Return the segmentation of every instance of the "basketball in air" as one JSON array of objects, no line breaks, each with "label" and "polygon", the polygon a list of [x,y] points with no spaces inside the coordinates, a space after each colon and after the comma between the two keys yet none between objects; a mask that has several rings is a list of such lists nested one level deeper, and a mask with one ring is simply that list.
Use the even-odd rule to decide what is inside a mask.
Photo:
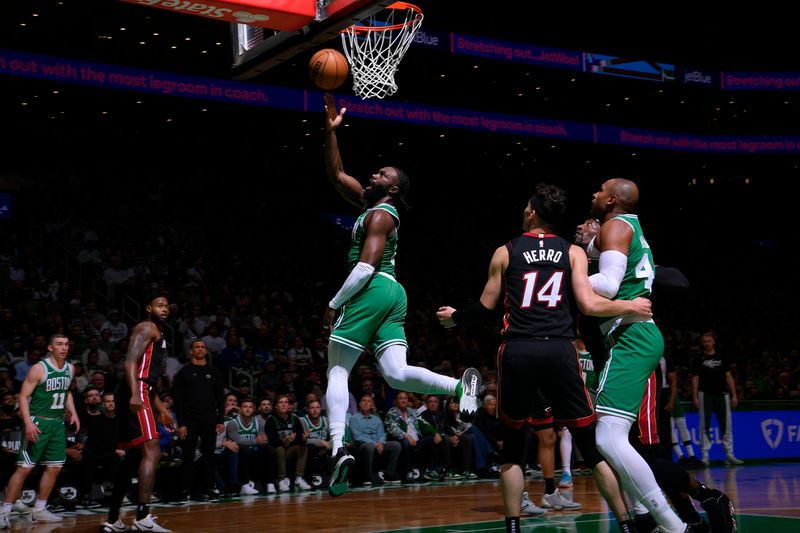
[{"label": "basketball in air", "polygon": [[332,90],[341,86],[346,80],[349,72],[349,68],[347,60],[343,54],[333,49],[327,48],[317,51],[311,58],[309,64],[309,74],[314,84],[319,88],[325,90]]}]

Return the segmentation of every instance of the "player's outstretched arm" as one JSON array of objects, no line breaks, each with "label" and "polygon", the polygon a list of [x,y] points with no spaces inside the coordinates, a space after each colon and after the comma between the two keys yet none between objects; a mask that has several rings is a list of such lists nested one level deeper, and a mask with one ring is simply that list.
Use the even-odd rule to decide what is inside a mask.
[{"label": "player's outstretched arm", "polygon": [[652,317],[651,302],[646,298],[637,298],[633,300],[609,300],[596,294],[593,290],[587,274],[588,262],[585,252],[578,246],[570,245],[570,259],[572,270],[572,280],[573,290],[579,309],[583,314],[597,316],[616,316],[628,314],[635,314],[648,317]]},{"label": "player's outstretched arm", "polygon": [[359,207],[363,207],[363,195],[364,189],[358,181],[344,171],[337,140],[336,131],[343,121],[346,108],[342,108],[337,114],[334,98],[331,94],[325,94],[325,164],[327,178],[348,202]]}]

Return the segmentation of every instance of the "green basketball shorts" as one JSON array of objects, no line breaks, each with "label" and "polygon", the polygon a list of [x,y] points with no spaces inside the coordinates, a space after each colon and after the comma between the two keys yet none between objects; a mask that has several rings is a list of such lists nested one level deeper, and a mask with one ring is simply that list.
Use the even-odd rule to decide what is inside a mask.
[{"label": "green basketball shorts", "polygon": [[407,346],[404,325],[407,309],[407,297],[403,286],[387,275],[375,274],[366,287],[341,307],[331,335],[330,340],[362,351],[369,345],[377,355],[389,346],[399,344]]},{"label": "green basketball shorts", "polygon": [[600,414],[610,414],[636,421],[648,378],[658,364],[664,350],[663,338],[657,326],[651,322],[636,322],[631,324],[620,326],[608,334],[606,339],[609,357],[600,376],[596,405],[596,411]]}]

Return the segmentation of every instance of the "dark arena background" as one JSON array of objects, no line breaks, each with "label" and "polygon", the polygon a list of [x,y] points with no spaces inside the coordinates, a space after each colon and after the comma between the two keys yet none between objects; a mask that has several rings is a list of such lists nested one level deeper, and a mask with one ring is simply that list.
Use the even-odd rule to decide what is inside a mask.
[{"label": "dark arena background", "polygon": [[[489,4],[420,0],[425,21],[396,72],[397,93],[384,99],[361,100],[351,89],[352,78],[333,93],[338,105],[349,107],[338,135],[345,171],[364,182],[384,165],[399,166],[410,175],[409,211],[403,212],[396,271],[408,294],[409,362],[444,372],[474,365],[493,377],[500,324],[443,330],[434,315],[440,305],[467,306],[481,294],[492,252],[521,231],[522,213],[537,182],[554,183],[567,191],[570,207],[558,233],[569,240],[588,213],[593,193],[611,176],[635,180],[642,196],[637,210],[657,264],[679,268],[689,280],[689,289],[656,288],[653,311],[679,378],[679,392],[697,455],[701,438],[691,392],[691,366],[701,352],[699,336],[710,329],[730,366],[740,399],[732,420],[737,455],[745,464],[727,468],[717,432],[707,468],[692,470],[698,478],[732,496],[742,531],[795,532],[800,525],[800,360],[798,338],[797,180],[800,176],[800,76],[794,20],[780,12],[764,19],[744,12],[704,15],[669,6],[650,13],[595,6],[543,6],[528,2]],[[189,325],[227,319],[261,363],[275,357],[278,367],[225,368],[226,387],[236,391],[247,381],[251,394],[282,391],[261,385],[265,374],[306,391],[312,369],[295,367],[285,356],[296,340],[325,352],[321,316],[347,274],[346,253],[355,212],[326,180],[323,158],[323,93],[308,79],[308,58],[321,48],[343,49],[339,37],[298,48],[257,74],[235,66],[232,24],[169,9],[113,0],[36,0],[4,3],[0,24],[0,308],[0,356],[3,393],[13,396],[20,388],[16,365],[59,328],[77,342],[69,357],[79,360],[94,335],[104,351],[123,357],[128,338],[106,340],[100,327],[115,310],[130,329],[143,318],[145,295],[164,293],[174,305],[165,332],[176,368],[185,363]],[[323,490],[227,495],[216,502],[185,502],[169,481],[175,458],[165,451],[152,510],[173,531],[251,530],[390,531],[502,531],[503,509],[497,477],[354,488],[335,501]],[[591,479],[574,469],[573,497],[584,509],[522,520],[523,528],[588,532],[618,529]],[[93,531],[104,520],[103,479],[95,478],[77,503],[54,494],[50,507],[65,518],[60,530]],[[3,424],[3,485],[12,472],[16,453],[13,414]],[[527,489],[537,502],[543,490],[533,456]],[[12,513],[12,530],[50,530]],[[377,408],[385,414],[395,393],[369,368],[387,403]],[[324,392],[325,359],[313,369]],[[362,378],[355,370],[350,392],[361,393]],[[60,485],[78,486],[64,471]]]}]

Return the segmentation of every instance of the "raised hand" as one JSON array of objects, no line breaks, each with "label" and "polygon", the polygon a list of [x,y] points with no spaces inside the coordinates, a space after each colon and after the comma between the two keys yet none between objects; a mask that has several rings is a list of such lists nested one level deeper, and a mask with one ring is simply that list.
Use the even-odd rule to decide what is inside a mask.
[{"label": "raised hand", "polygon": [[346,111],[346,108],[342,108],[337,114],[336,105],[332,94],[326,93],[324,97],[326,117],[326,131],[334,131],[340,126],[343,121],[343,117]]}]

